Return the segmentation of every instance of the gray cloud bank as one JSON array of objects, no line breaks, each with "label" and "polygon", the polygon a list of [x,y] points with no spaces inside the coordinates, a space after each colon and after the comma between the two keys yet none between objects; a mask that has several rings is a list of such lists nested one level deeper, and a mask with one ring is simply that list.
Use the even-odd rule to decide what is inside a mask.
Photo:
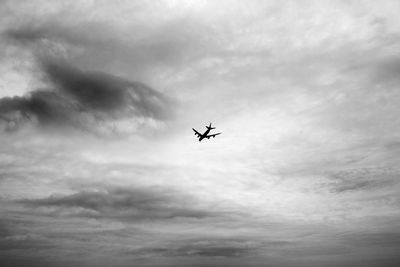
[{"label": "gray cloud bank", "polygon": [[42,63],[45,73],[54,87],[50,89],[36,90],[23,97],[8,97],[0,99],[0,111],[2,120],[6,123],[5,128],[10,130],[15,129],[24,121],[36,120],[41,126],[69,126],[95,132],[99,126],[104,125],[112,130],[115,122],[125,119],[131,120],[134,128],[137,119],[145,119],[164,120],[170,118],[171,112],[170,102],[166,97],[149,87],[141,83],[128,81],[123,79],[102,73],[87,73],[61,62],[47,61]]},{"label": "gray cloud bank", "polygon": [[198,239],[186,240],[172,244],[169,244],[162,247],[141,248],[140,250],[132,251],[132,254],[144,256],[152,255],[153,256],[176,257],[213,257],[232,258],[255,255],[258,247],[263,245],[244,239],[230,239],[216,238],[202,239]]},{"label": "gray cloud bank", "polygon": [[[6,97],[0,98],[0,121],[4,129],[10,131],[18,129],[21,125],[27,122],[36,122],[41,126],[69,127],[102,134],[108,134],[117,132],[128,133],[135,132],[138,127],[149,125],[149,121],[162,123],[172,117],[172,99],[142,83],[128,80],[102,72],[96,72],[84,71],[74,66],[63,57],[61,51],[64,44],[55,42],[51,38],[47,41],[53,44],[49,46],[44,42],[36,41],[41,38],[42,30],[28,30],[22,28],[15,30],[9,30],[3,35],[12,41],[17,41],[17,45],[21,45],[30,50],[35,54],[42,78],[46,84],[46,88],[33,90],[25,96]],[[30,46],[31,42],[36,46]]]},{"label": "gray cloud bank", "polygon": [[52,196],[42,199],[22,200],[19,202],[34,208],[44,208],[48,213],[48,208],[53,208],[49,214],[61,215],[110,219],[118,219],[123,221],[136,220],[162,219],[185,218],[190,218],[199,219],[217,216],[212,212],[192,207],[194,201],[188,196],[186,196],[172,190],[162,189],[130,189],[119,188],[115,189],[108,189],[104,191],[84,191],[69,195],[61,196]]}]

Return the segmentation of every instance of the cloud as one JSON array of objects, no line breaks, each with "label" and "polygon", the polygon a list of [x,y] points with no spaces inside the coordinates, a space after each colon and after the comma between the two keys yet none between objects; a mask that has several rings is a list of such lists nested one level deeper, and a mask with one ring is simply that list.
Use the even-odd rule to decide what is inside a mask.
[{"label": "cloud", "polygon": [[32,25],[28,26],[22,27],[21,28],[9,29],[4,32],[3,35],[8,38],[19,42],[23,44],[27,44],[31,42],[45,37],[46,35],[45,30],[41,28],[36,27],[32,27]]},{"label": "cloud", "polygon": [[[379,259],[384,249],[395,251],[397,238],[391,247],[384,244],[394,232],[385,228],[398,224],[398,145],[398,57],[398,18],[396,4],[311,2],[307,4],[255,1],[250,4],[232,1],[160,1],[156,4],[141,0],[114,3],[85,1],[65,4],[40,0],[21,4],[9,0],[6,8],[1,9],[0,30],[8,36],[0,41],[2,58],[0,84],[2,95],[15,96],[0,99],[0,124],[13,134],[3,135],[3,154],[11,158],[0,176],[0,197],[13,205],[0,205],[1,218],[16,218],[37,224],[9,233],[1,229],[13,249],[25,238],[29,245],[9,254],[19,259],[33,251],[43,259],[56,259],[59,264],[73,258],[79,261],[77,265],[129,266],[134,258],[145,258],[136,265],[156,265],[170,258],[174,267],[188,258],[204,265],[212,261],[231,266],[229,259],[240,267],[259,256],[260,266],[282,259],[280,266],[327,266],[336,264],[349,265],[351,259],[369,257]],[[144,135],[148,128],[161,132],[160,139],[135,138],[112,143],[75,137],[83,131],[98,134],[131,133]],[[189,131],[211,121],[225,134],[217,142],[195,143]],[[44,131],[59,129],[68,134],[68,141],[39,136],[28,130],[33,125]],[[353,233],[361,229],[367,233],[388,233],[381,238],[373,237],[347,242],[341,233]],[[180,99],[183,107],[167,132],[158,129],[172,124],[171,117],[175,110],[170,95]],[[52,247],[43,247],[39,253],[29,247],[35,238],[39,241],[51,241]],[[269,240],[282,240],[283,244],[268,245]],[[383,250],[376,250],[381,241]],[[151,85],[154,89],[135,80]]]},{"label": "cloud", "polygon": [[167,98],[153,89],[141,83],[128,81],[123,79],[102,73],[86,73],[60,62],[50,61],[43,62],[45,72],[54,85],[64,94],[70,97],[81,105],[84,110],[90,110],[111,113],[112,116],[116,113],[122,114],[126,113],[126,117],[134,115],[158,119],[165,119],[169,117],[170,112]]},{"label": "cloud", "polygon": [[35,90],[22,97],[6,97],[0,99],[0,117],[6,130],[14,130],[26,122],[37,122],[40,126],[71,127],[96,133],[135,132],[138,126],[150,120],[162,122],[171,118],[172,112],[171,106],[172,102],[169,98],[142,83],[130,81],[100,72],[95,73],[85,72],[78,69],[63,61],[46,58],[41,60],[42,69],[51,85],[50,89]]},{"label": "cloud", "polygon": [[[188,20],[184,18],[170,19],[158,27],[148,25],[144,27],[133,24],[118,27],[119,22],[112,24],[107,21],[86,21],[83,16],[83,21],[71,21],[61,20],[57,17],[50,17],[30,23],[23,22],[9,27],[3,34],[10,43],[29,49],[36,55],[54,55],[72,60],[77,66],[121,74],[125,76],[132,76],[136,79],[154,80],[154,75],[158,70],[162,69],[174,77],[178,74],[176,68],[183,69],[189,64],[198,59],[199,54],[205,53],[204,49],[211,48],[210,44],[215,42],[209,38],[205,38],[211,33],[206,32],[207,28],[196,20]],[[204,32],[204,35],[199,35],[198,32]]]},{"label": "cloud", "polygon": [[12,233],[11,229],[10,229],[12,224],[8,221],[2,220],[0,222],[0,235],[1,237],[5,237],[11,235]]},{"label": "cloud", "polygon": [[42,240],[39,238],[34,236],[28,235],[10,235],[12,236],[8,236],[0,238],[0,251],[24,250],[29,249],[41,250],[44,249],[49,249],[53,246],[46,240]]},{"label": "cloud", "polygon": [[108,189],[104,191],[83,191],[70,195],[56,196],[54,195],[47,198],[39,199],[32,199],[20,200],[19,202],[31,207],[41,209],[50,214],[72,216],[124,220],[170,219],[177,218],[189,218],[200,219],[218,216],[213,212],[193,207],[193,201],[190,197],[178,193],[173,190],[151,188],[133,189],[118,188],[116,189]]},{"label": "cloud", "polygon": [[145,247],[129,252],[130,254],[149,257],[159,256],[168,257],[211,257],[234,258],[253,255],[257,254],[257,249],[261,248],[263,244],[253,241],[241,238],[225,238],[211,237],[207,239],[193,239],[183,240],[157,247]]},{"label": "cloud", "polygon": [[24,97],[14,97],[10,98],[8,97],[0,99],[0,109],[3,121],[7,122],[6,129],[14,129],[24,122],[35,120],[43,126],[52,125],[65,125],[72,124],[72,120],[75,119],[73,113],[77,111],[73,104],[63,97],[54,92],[42,90],[44,91],[35,91]]},{"label": "cloud", "polygon": [[[176,103],[171,97],[157,91],[143,83],[129,80],[108,73],[122,73],[114,68],[101,68],[111,62],[123,62],[128,58],[133,58],[127,52],[139,55],[143,54],[142,49],[136,45],[132,47],[116,36],[115,30],[112,25],[101,23],[84,23],[78,28],[55,17],[48,17],[47,19],[28,24],[24,21],[8,27],[3,32],[8,47],[16,48],[31,52],[31,57],[23,60],[34,61],[39,71],[34,70],[32,74],[44,89],[30,88],[30,92],[24,96],[0,99],[0,122],[6,130],[12,131],[17,129],[26,122],[35,122],[40,126],[55,126],[54,128],[66,127],[78,129],[102,135],[123,134],[137,133],[139,128],[159,129],[164,127],[166,122],[173,117],[173,107]],[[107,54],[106,59],[98,64],[84,64],[98,58],[103,54]],[[143,59],[134,56],[137,60],[136,64],[143,65]],[[126,76],[132,76],[130,72],[121,71]],[[115,51],[124,51],[121,55]],[[86,71],[91,69],[104,71]]]},{"label": "cloud", "polygon": [[251,248],[232,246],[222,246],[192,245],[187,245],[189,246],[184,246],[173,249],[174,248],[156,248],[142,249],[134,253],[142,254],[146,254],[171,257],[217,257],[238,257],[245,256],[251,254],[252,250]]},{"label": "cloud", "polygon": [[330,178],[332,182],[329,185],[330,191],[334,193],[342,193],[351,191],[368,190],[376,190],[395,185],[397,184],[396,177],[397,173],[396,170],[391,169],[387,168],[361,168],[359,169],[350,169],[338,171],[334,172],[330,174]]},{"label": "cloud", "polygon": [[400,233],[397,231],[391,231],[389,232],[365,232],[353,233],[349,233],[344,236],[345,241],[351,244],[363,247],[370,247],[368,246],[377,247],[400,247]]},{"label": "cloud", "polygon": [[[400,58],[397,56],[392,56],[390,57],[384,58],[379,60],[374,66],[371,76],[371,81],[375,83],[382,84],[392,84],[397,87],[400,81],[399,79],[400,71]],[[398,42],[400,37],[396,37],[396,42]]]}]

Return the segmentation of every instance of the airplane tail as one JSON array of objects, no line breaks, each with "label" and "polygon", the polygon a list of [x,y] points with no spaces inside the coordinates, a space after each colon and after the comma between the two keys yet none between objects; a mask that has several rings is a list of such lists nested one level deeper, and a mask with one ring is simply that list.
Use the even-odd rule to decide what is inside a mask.
[{"label": "airplane tail", "polygon": [[206,126],[206,128],[211,130],[214,129],[215,129],[215,127],[211,127],[211,122],[209,126]]}]

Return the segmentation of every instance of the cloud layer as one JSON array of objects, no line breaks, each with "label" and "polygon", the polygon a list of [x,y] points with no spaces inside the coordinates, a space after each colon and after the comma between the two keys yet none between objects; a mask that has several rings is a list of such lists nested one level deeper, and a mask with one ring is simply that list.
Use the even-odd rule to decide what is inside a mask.
[{"label": "cloud layer", "polygon": [[[118,266],[200,266],[398,266],[400,207],[399,157],[400,121],[399,65],[400,38],[399,1],[387,1],[378,4],[373,1],[287,1],[175,1],[75,1],[71,2],[35,0],[27,2],[2,1],[0,5],[0,126],[0,142],[0,265],[31,266]],[[199,143],[193,136],[192,128],[202,131],[211,122],[223,133],[216,138]]]},{"label": "cloud layer", "polygon": [[88,217],[110,219],[115,219],[124,221],[137,220],[171,219],[179,217],[199,219],[216,215],[205,210],[196,209],[190,205],[190,197],[186,196],[179,196],[179,193],[172,190],[162,189],[132,189],[134,190],[119,188],[121,189],[110,189],[104,192],[98,191],[91,192],[85,191],[65,196],[53,196],[44,199],[22,200],[20,202],[27,205],[32,208],[38,208],[39,212],[41,207],[46,208],[54,208],[50,213],[71,216]]}]

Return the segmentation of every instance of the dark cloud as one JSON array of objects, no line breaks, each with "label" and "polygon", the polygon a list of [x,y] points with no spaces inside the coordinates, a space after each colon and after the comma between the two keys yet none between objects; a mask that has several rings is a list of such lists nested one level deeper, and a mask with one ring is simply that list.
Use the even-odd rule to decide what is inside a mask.
[{"label": "dark cloud", "polygon": [[110,189],[103,191],[84,191],[69,195],[59,196],[52,196],[42,199],[37,199],[21,200],[20,202],[32,208],[54,208],[49,212],[54,215],[63,215],[83,217],[105,218],[123,220],[169,219],[178,218],[178,217],[199,219],[216,216],[215,213],[192,207],[195,203],[191,197],[180,194],[174,190],[156,189]]},{"label": "dark cloud", "polygon": [[[0,119],[6,130],[17,130],[24,122],[36,122],[41,126],[71,127],[100,134],[125,133],[136,132],[139,127],[150,125],[149,121],[164,122],[172,117],[174,101],[169,97],[140,82],[132,81],[109,74],[110,68],[103,72],[85,71],[76,66],[87,66],[83,69],[103,69],[104,62],[100,64],[80,64],[82,59],[92,60],[99,57],[103,53],[108,54],[106,62],[118,62],[126,60],[126,56],[118,54],[120,50],[131,51],[137,48],[122,48],[123,41],[115,41],[115,32],[109,26],[95,23],[88,23],[77,29],[61,22],[53,19],[7,29],[3,35],[7,41],[14,41],[13,45],[22,46],[32,52],[40,69],[40,78],[47,84],[48,88],[39,90],[35,89],[23,97],[6,98],[0,99]],[[76,48],[83,53],[77,57]],[[131,75],[126,72],[122,71],[126,75]],[[93,50],[98,52],[93,55]]]},{"label": "dark cloud", "polygon": [[183,255],[192,255],[196,256],[213,257],[236,257],[243,256],[247,254],[251,251],[251,249],[242,247],[233,247],[228,246],[212,247],[199,247],[193,246],[195,247],[189,247],[181,250],[183,253]]},{"label": "dark cloud", "polygon": [[55,92],[48,91],[42,90],[44,91],[35,91],[24,97],[14,97],[10,98],[8,97],[0,99],[0,110],[3,121],[7,122],[6,129],[10,130],[15,129],[24,122],[35,120],[44,126],[49,125],[73,125],[73,121],[78,121],[78,113],[77,106],[64,97],[63,97]]},{"label": "dark cloud", "polygon": [[[378,60],[374,64],[372,69],[371,80],[376,83],[384,84],[391,83],[398,86],[398,85],[400,81],[400,59],[397,55],[396,57],[390,57]],[[397,38],[396,42],[398,42],[400,38]]]},{"label": "dark cloud", "polygon": [[[50,240],[43,236],[30,231],[29,227],[31,227],[32,223],[15,219],[7,219],[7,214],[1,213],[2,217],[0,220],[0,264],[4,265],[7,261],[6,259],[8,256],[11,261],[17,255],[23,258],[29,254],[34,254],[40,251],[51,249],[52,247]],[[4,201],[1,205],[4,206]]]},{"label": "dark cloud", "polygon": [[51,85],[51,89],[34,91],[23,97],[8,97],[0,99],[0,119],[4,122],[6,131],[16,129],[24,122],[36,121],[43,126],[69,126],[94,132],[103,126],[115,131],[115,124],[120,120],[126,120],[135,126],[138,119],[150,119],[162,121],[171,118],[171,100],[160,93],[141,83],[128,81],[124,79],[103,73],[93,73],[85,72],[73,67],[64,61],[46,59],[41,61],[42,68]]},{"label": "dark cloud", "polygon": [[28,234],[26,235],[18,235],[8,236],[0,238],[0,251],[21,250],[33,249],[37,250],[46,249],[50,249],[52,246],[48,240],[38,238]]},{"label": "dark cloud", "polygon": [[337,193],[341,193],[347,191],[353,191],[361,189],[364,189],[373,186],[374,182],[375,181],[354,181],[356,182],[352,182],[336,186],[332,191]]},{"label": "dark cloud", "polygon": [[46,34],[46,31],[42,28],[34,27],[31,25],[23,27],[19,28],[11,29],[6,30],[3,34],[3,36],[7,37],[8,39],[17,41],[23,44],[26,44],[39,39],[41,38],[45,38]]},{"label": "dark cloud", "polygon": [[10,225],[11,225],[8,221],[2,220],[0,220],[0,235],[1,237],[5,237],[11,235],[12,233],[11,229],[10,231]]},{"label": "dark cloud", "polygon": [[291,249],[287,251],[286,252],[287,255],[299,257],[321,256],[336,255],[341,255],[343,256],[351,253],[352,249],[349,247],[343,246],[322,244],[318,246],[304,246],[300,248]]},{"label": "dark cloud", "polygon": [[222,238],[216,238],[205,239],[200,239],[184,240],[158,247],[153,247],[143,248],[129,252],[134,255],[149,256],[178,257],[214,257],[235,258],[245,256],[255,255],[258,248],[262,245],[252,241],[250,242],[246,239]]},{"label": "dark cloud", "polygon": [[372,246],[377,247],[395,247],[400,249],[400,232],[396,231],[390,232],[375,232],[355,233],[351,233],[344,235],[344,239],[347,243],[359,246],[370,247]]},{"label": "dark cloud", "polygon": [[162,256],[171,257],[232,257],[238,257],[248,255],[252,252],[251,248],[240,247],[230,246],[204,246],[192,245],[190,246],[186,246],[173,249],[174,248],[157,248],[143,249],[134,253],[142,254],[146,254]]},{"label": "dark cloud", "polygon": [[110,113],[114,115],[139,116],[147,117],[157,119],[167,119],[171,115],[170,111],[171,107],[168,98],[151,88],[139,82],[133,82],[114,76],[98,72],[84,72],[63,62],[51,60],[44,60],[42,63],[44,71],[50,80],[60,92],[70,97],[75,101],[79,103],[84,110],[98,111]]},{"label": "dark cloud", "polygon": [[365,190],[375,190],[397,184],[396,175],[397,171],[395,170],[383,168],[361,168],[359,169],[351,169],[339,171],[330,174],[330,179],[333,181],[329,185],[331,192],[336,193],[342,193],[350,191]]}]

